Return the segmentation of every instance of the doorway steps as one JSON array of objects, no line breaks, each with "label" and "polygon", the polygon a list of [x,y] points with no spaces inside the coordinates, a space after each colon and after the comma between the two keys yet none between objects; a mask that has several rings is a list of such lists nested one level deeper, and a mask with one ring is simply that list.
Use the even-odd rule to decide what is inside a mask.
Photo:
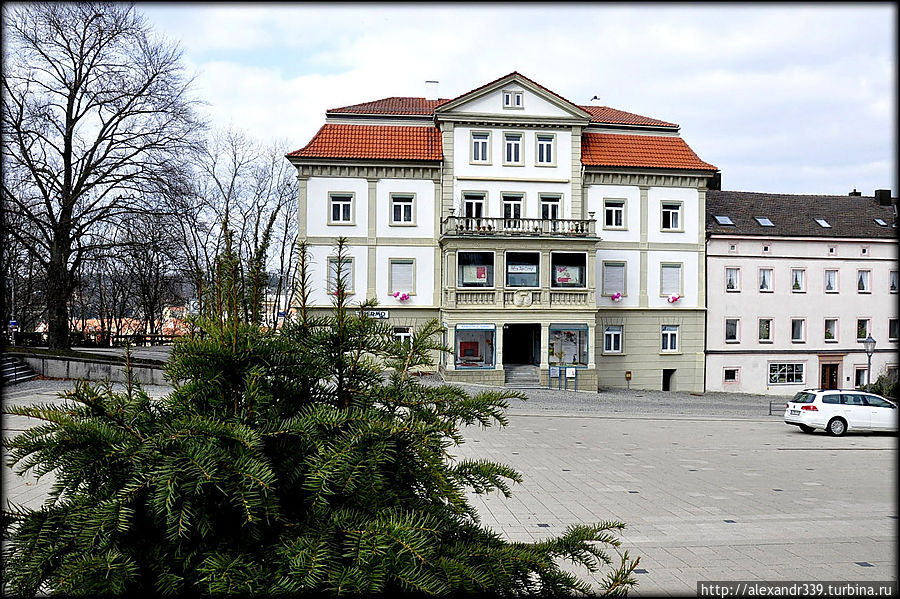
[{"label": "doorway steps", "polygon": [[37,374],[22,361],[20,359],[10,356],[3,356],[2,361],[2,370],[0,370],[0,376],[4,385],[10,385],[36,378]]},{"label": "doorway steps", "polygon": [[541,388],[539,370],[537,366],[525,364],[523,365],[514,364],[512,365],[504,365],[505,379],[505,386],[511,388]]}]

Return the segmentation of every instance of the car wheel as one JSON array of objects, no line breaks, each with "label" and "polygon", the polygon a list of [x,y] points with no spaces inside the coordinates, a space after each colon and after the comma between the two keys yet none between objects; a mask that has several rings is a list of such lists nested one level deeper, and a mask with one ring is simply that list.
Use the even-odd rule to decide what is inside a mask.
[{"label": "car wheel", "polygon": [[834,436],[842,436],[846,432],[847,428],[846,422],[840,418],[835,418],[828,422],[827,429],[828,433]]},{"label": "car wheel", "polygon": [[803,424],[799,425],[798,425],[801,431],[805,433],[813,433],[815,429],[813,427],[806,425],[801,425]]}]

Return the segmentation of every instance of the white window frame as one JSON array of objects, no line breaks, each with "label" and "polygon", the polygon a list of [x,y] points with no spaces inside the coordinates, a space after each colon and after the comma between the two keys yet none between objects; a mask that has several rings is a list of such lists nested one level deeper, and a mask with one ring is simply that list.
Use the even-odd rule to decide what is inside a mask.
[{"label": "white window frame", "polygon": [[[501,215],[506,222],[513,221],[521,221],[524,217],[524,193],[520,192],[501,192]],[[507,216],[507,206],[518,206],[519,215],[515,216],[511,215]],[[519,228],[523,225],[519,223],[517,224],[504,224],[509,228]]]},{"label": "white window frame", "polygon": [[[328,219],[327,224],[330,226],[355,226],[355,209],[356,205],[355,196],[355,192],[328,192]],[[349,220],[343,220],[344,210],[341,210],[341,217],[338,221],[333,218],[334,212],[334,207],[337,202],[342,205],[349,204]]]},{"label": "white window frame", "polygon": [[[545,220],[557,221],[562,218],[563,209],[562,204],[562,196],[557,194],[539,194],[540,219]],[[549,208],[555,206],[556,217],[550,216],[549,218],[545,218],[545,206]],[[549,225],[552,231],[557,231],[561,224],[557,222],[553,222]],[[550,209],[546,211],[552,214],[554,210]]]},{"label": "white window frame", "polygon": [[[740,343],[741,339],[741,318],[725,318],[725,327],[723,332],[724,342],[727,344],[736,344]],[[730,321],[735,323],[734,328],[735,334],[733,339],[728,339],[728,326]]]},{"label": "white window frame", "polygon": [[[774,318],[768,317],[759,317],[757,320],[757,341],[761,344],[770,344],[774,342]],[[768,321],[768,338],[762,338],[761,333],[761,325],[763,321]]]},{"label": "white window frame", "polygon": [[[614,354],[618,355],[624,353],[624,329],[623,325],[606,325],[604,328],[604,338],[602,354]],[[609,347],[613,347],[616,340],[618,343],[618,349],[606,349]]]},{"label": "white window frame", "polygon": [[[550,254],[550,288],[557,290],[573,290],[586,289],[588,284],[588,268],[589,260],[586,252],[572,251],[552,251]],[[554,257],[561,254],[572,254],[579,255],[584,257],[584,269],[582,275],[583,280],[581,286],[577,287],[554,284],[555,272]]]},{"label": "white window frame", "polygon": [[[556,133],[535,133],[535,166],[550,167],[556,166],[557,162],[556,157]],[[549,160],[543,159],[546,152],[541,151],[545,149],[549,150]]]},{"label": "white window frame", "polygon": [[[680,353],[679,344],[679,325],[663,324],[665,325],[661,325],[661,338],[660,353]],[[664,347],[668,338],[668,348]]]},{"label": "white window frame", "polygon": [[[542,261],[543,257],[542,253],[538,251],[524,250],[509,250],[504,253],[504,261],[503,284],[505,289],[539,289],[541,286]],[[534,254],[538,256],[537,265],[537,282],[535,286],[511,286],[508,284],[509,266],[509,261],[508,257],[510,253]]]},{"label": "white window frame", "polygon": [[[416,226],[416,208],[417,202],[415,193],[404,193],[399,192],[390,194],[390,219],[389,226]],[[395,207],[399,202],[402,207],[409,206],[409,220],[395,220]],[[401,216],[405,216],[405,211],[401,209]]]},{"label": "white window frame", "polygon": [[[497,272],[496,268],[497,258],[494,250],[467,249],[461,249],[456,252],[456,287],[465,291],[472,290],[488,290],[496,288],[496,276]],[[465,284],[462,280],[460,274],[459,255],[464,253],[467,254],[487,254],[491,256],[491,261],[490,265],[482,265],[486,268],[490,268],[490,276],[492,283],[491,285]]]},{"label": "white window frame", "polygon": [[[491,156],[491,131],[474,130],[470,132],[470,164],[483,165],[489,165],[492,163]],[[485,157],[482,159],[477,156],[479,145]],[[486,136],[486,140],[480,138],[476,140],[476,136]]]},{"label": "white window frame", "polygon": [[[345,256],[343,259],[345,266],[342,270],[348,274],[344,277],[345,285],[345,293],[349,295],[355,293],[355,261],[353,256]],[[333,271],[332,264],[336,265],[338,260],[338,256],[329,256],[327,262],[326,285],[327,295],[336,295],[336,277],[333,278],[332,274],[336,274],[336,269]],[[346,265],[350,265],[348,270]]]},{"label": "white window frame", "polygon": [[[394,292],[399,291],[402,293],[406,293],[411,296],[416,295],[416,258],[400,257],[391,257],[388,261],[388,293],[392,295]],[[411,268],[411,285],[409,289],[395,289],[393,271],[393,264],[410,264]]]},{"label": "white window frame", "polygon": [[[683,295],[683,282],[684,270],[683,263],[667,262],[662,262],[660,265],[659,281],[660,297],[667,297],[673,293],[678,294],[679,296]],[[664,287],[664,279],[663,272],[668,268],[673,268],[678,267],[678,278],[679,282],[677,291],[667,291]]]},{"label": "white window frame", "polygon": [[[806,293],[806,268],[791,268],[791,293]],[[798,281],[796,277],[799,272],[799,285],[795,289],[795,285]]]},{"label": "white window frame", "polygon": [[393,335],[399,342],[399,343],[405,347],[409,347],[413,335],[411,327],[398,327],[394,326],[393,329]]},{"label": "white window frame", "polygon": [[[900,340],[900,319],[896,318],[888,318],[888,341],[896,341]],[[894,324],[895,330],[893,336],[891,333],[892,324]]]},{"label": "white window frame", "polygon": [[504,109],[524,109],[524,92],[515,90],[502,90],[502,101]]},{"label": "white window frame", "polygon": [[[603,260],[601,266],[601,297],[609,297],[615,293],[621,293],[622,297],[627,297],[627,262],[623,260]],[[608,267],[617,267],[621,265],[622,271],[622,290],[615,289],[615,290],[607,288],[607,278],[606,273]]]},{"label": "white window frame", "polygon": [[[732,366],[723,367],[722,384],[739,384],[741,377],[741,367]],[[726,375],[727,371],[735,371],[735,376],[734,380],[727,380]]]},{"label": "white window frame", "polygon": [[[627,230],[627,199],[623,198],[603,198],[603,223],[602,228],[606,230]],[[620,216],[618,220],[620,220],[622,225],[608,224],[607,220],[617,221],[616,216]]]},{"label": "white window frame", "polygon": [[[683,232],[684,228],[683,207],[684,203],[682,201],[664,200],[660,204],[660,232]],[[672,214],[676,215],[676,226],[672,226]],[[669,227],[665,227],[666,215],[669,214]],[[673,211],[672,207],[676,207]]]},{"label": "white window frame", "polygon": [[[503,166],[524,166],[524,134],[520,132],[503,132],[504,143],[503,148]],[[511,149],[517,149],[518,160],[510,160],[511,156]]]},{"label": "white window frame", "polygon": [[[823,276],[823,285],[824,293],[839,293],[840,289],[839,285],[840,281],[840,269],[825,269]],[[828,272],[834,272],[834,290],[827,290],[828,278]]]},{"label": "white window frame", "polygon": [[[861,388],[865,389],[868,379],[868,370],[867,365],[854,365],[854,388],[857,389]],[[860,373],[864,373],[862,377],[860,377]],[[862,382],[860,382],[860,378],[863,378]]]},{"label": "white window frame", "polygon": [[[725,289],[726,293],[741,293],[741,267],[735,267],[725,266],[725,276],[724,280],[725,284]],[[731,289],[728,288],[729,276],[729,271],[736,271],[736,286]]]},{"label": "white window frame", "polygon": [[[865,317],[861,317],[856,319],[856,336],[857,342],[863,342],[871,333],[871,318]],[[865,334],[862,336],[859,335],[859,322],[865,322]]]},{"label": "white window frame", "polygon": [[[791,343],[805,343],[806,341],[807,330],[806,323],[806,318],[796,318],[792,317],[790,322],[791,330]],[[794,332],[794,325],[795,321],[800,323],[800,337],[795,337]]]},{"label": "white window frame", "polygon": [[[839,343],[839,337],[840,325],[838,317],[827,317],[823,319],[823,339],[825,343]],[[828,331],[828,322],[833,320],[834,324],[833,336],[830,340],[826,335]]]},{"label": "white window frame", "polygon": [[[774,269],[769,267],[760,267],[758,270],[758,289],[760,293],[774,293]],[[769,287],[764,289],[762,286],[763,280],[763,271],[767,271],[770,273],[769,280]]]},{"label": "white window frame", "polygon": [[[805,384],[806,378],[806,362],[770,362],[768,365],[768,372],[767,385],[788,385]],[[792,378],[795,380],[786,380],[782,382],[777,381],[778,371],[775,372],[776,380],[772,381],[773,367],[777,369],[777,367],[785,366],[785,379]],[[799,381],[797,378],[797,367],[800,366],[800,372]]]},{"label": "white window frame", "polygon": [[898,287],[900,287],[900,271],[894,270],[889,271],[889,293],[898,293]]},{"label": "white window frame", "polygon": [[[871,293],[872,285],[872,269],[857,269],[856,283],[857,292],[861,294],[867,294]],[[860,288],[861,277],[864,282],[864,287]],[[865,275],[864,278],[860,276]]]}]

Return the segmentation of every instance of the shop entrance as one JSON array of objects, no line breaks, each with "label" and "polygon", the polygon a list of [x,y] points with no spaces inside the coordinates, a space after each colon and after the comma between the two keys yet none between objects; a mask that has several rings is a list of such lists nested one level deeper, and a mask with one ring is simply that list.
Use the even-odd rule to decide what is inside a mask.
[{"label": "shop entrance", "polygon": [[503,330],[503,361],[504,365],[522,364],[539,365],[540,345],[540,324],[506,324]]}]

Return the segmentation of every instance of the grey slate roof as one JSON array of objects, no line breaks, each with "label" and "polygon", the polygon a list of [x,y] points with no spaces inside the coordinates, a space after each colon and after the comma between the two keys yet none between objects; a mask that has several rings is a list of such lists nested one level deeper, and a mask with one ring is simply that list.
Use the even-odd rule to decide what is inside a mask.
[{"label": "grey slate roof", "polygon": [[[897,229],[891,225],[894,221],[893,206],[880,206],[872,196],[795,195],[751,192],[708,190],[706,197],[706,232],[711,235],[744,235],[810,237],[897,238]],[[719,225],[714,216],[729,216],[735,226]],[[775,226],[765,227],[759,224],[755,217],[768,217]],[[815,218],[824,218],[832,227],[824,228],[816,223]],[[886,228],[875,223],[874,218],[880,218],[887,223]]]}]

